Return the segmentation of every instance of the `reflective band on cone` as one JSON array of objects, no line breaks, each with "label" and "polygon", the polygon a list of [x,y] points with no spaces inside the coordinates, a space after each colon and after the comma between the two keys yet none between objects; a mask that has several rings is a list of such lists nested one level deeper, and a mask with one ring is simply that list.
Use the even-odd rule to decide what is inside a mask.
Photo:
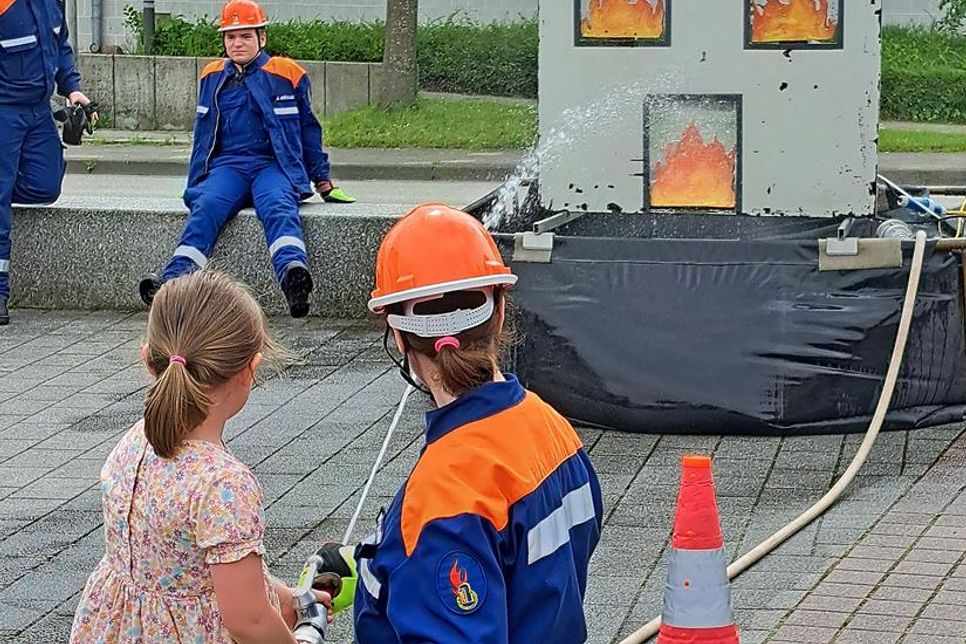
[{"label": "reflective band on cone", "polygon": [[739,638],[731,605],[726,560],[715,497],[710,457],[686,456],[683,461],[682,477],[671,545],[669,568],[658,644],[738,644]]}]

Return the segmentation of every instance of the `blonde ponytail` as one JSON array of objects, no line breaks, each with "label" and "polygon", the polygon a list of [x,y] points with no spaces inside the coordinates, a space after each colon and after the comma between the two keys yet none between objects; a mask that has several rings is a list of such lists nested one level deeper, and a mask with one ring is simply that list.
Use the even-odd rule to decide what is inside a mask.
[{"label": "blonde ponytail", "polygon": [[212,404],[208,392],[247,368],[260,351],[269,358],[287,358],[288,354],[270,339],[265,315],[246,288],[225,274],[214,270],[202,270],[166,283],[155,296],[149,316],[145,362],[155,381],[146,394],[144,414],[145,435],[157,454],[165,458],[173,457],[186,436],[207,418]]},{"label": "blonde ponytail", "polygon": [[148,390],[146,397],[144,416],[145,435],[157,454],[164,458],[172,458],[186,435],[205,420],[211,405],[210,399],[190,374],[189,367],[176,361],[169,361],[169,364]]}]

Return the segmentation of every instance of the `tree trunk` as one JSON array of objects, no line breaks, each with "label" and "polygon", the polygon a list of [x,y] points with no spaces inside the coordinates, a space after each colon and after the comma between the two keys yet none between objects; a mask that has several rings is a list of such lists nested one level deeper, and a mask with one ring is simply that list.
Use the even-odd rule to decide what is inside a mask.
[{"label": "tree trunk", "polygon": [[379,95],[379,101],[383,106],[414,103],[417,92],[417,69],[416,40],[418,0],[387,0],[387,9],[382,89]]}]

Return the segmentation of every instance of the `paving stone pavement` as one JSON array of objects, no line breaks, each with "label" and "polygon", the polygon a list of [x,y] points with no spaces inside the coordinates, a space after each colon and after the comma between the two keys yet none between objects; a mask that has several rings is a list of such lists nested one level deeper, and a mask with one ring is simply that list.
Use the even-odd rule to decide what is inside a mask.
[{"label": "paving stone pavement", "polygon": [[[145,377],[136,359],[146,320],[142,314],[16,311],[13,324],[0,330],[0,642],[65,642],[80,590],[104,549],[97,472],[120,435],[139,418]],[[888,642],[965,641],[951,623],[964,620],[964,468],[966,444],[962,425],[884,434],[846,499],[733,583],[732,593],[743,642],[784,641]],[[605,531],[592,563],[586,604],[592,643],[613,642],[630,633],[660,611],[681,454],[688,452],[713,453],[722,526],[732,560],[811,505],[846,467],[860,442],[860,436],[736,437],[626,434],[580,429],[602,481],[606,512]],[[382,352],[380,334],[365,321],[273,320],[281,341],[304,357],[300,364],[253,392],[251,402],[228,426],[228,445],[254,470],[266,491],[268,561],[276,575],[293,581],[305,557],[324,539],[341,538],[403,388]],[[359,532],[367,531],[379,506],[386,503],[418,457],[425,401],[416,401],[407,410],[372,493]],[[333,642],[351,642],[351,623],[342,616],[333,630]]]},{"label": "paving stone pavement", "polygon": [[897,501],[828,572],[797,606],[782,618],[781,625],[767,641],[772,642],[832,642],[844,644],[961,644],[966,641],[966,436],[960,436],[932,468]]}]

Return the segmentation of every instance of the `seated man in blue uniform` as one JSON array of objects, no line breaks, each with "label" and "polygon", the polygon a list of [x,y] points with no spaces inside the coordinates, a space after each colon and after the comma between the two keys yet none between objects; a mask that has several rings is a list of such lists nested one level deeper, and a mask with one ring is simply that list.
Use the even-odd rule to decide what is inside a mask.
[{"label": "seated man in blue uniform", "polygon": [[0,326],[10,323],[7,304],[10,293],[9,276],[11,256],[12,203],[39,204],[56,201],[60,194],[65,168],[63,153],[49,101],[55,90],[75,104],[88,106],[91,102],[80,90],[81,80],[75,66],[62,5],[55,0],[0,0],[0,161]]},{"label": "seated man in blue uniform", "polygon": [[148,275],[139,283],[140,298],[149,306],[163,282],[206,266],[222,229],[241,209],[253,205],[263,227],[274,270],[293,317],[307,316],[312,283],[298,203],[312,195],[312,185],[326,201],[347,202],[353,200],[331,184],[327,154],[322,149],[322,128],[312,111],[310,81],[305,71],[292,60],[265,54],[267,15],[254,0],[230,0],[223,9],[220,27],[229,59],[208,64],[201,75],[194,139],[184,200],[190,213],[179,243],[162,275]]}]

